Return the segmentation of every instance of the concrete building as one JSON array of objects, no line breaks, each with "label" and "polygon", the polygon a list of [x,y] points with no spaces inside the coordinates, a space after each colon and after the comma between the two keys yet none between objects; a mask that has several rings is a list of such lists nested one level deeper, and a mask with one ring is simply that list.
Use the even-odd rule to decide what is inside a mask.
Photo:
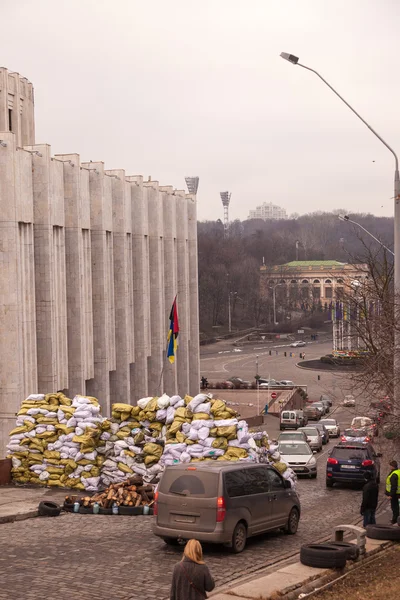
[{"label": "concrete building", "polygon": [[278,220],[287,219],[287,215],[286,210],[276,205],[269,203],[264,202],[261,206],[257,206],[255,210],[250,210],[249,213],[248,219]]},{"label": "concrete building", "polygon": [[269,267],[265,265],[260,266],[260,285],[264,297],[272,296],[274,289],[278,300],[285,301],[294,308],[303,302],[312,303],[330,304],[331,300],[339,297],[349,283],[353,280],[362,280],[368,276],[368,266],[364,264],[352,264],[342,263],[334,260],[316,261],[292,261],[286,264]]},{"label": "concrete building", "polygon": [[[0,457],[4,455],[6,441],[21,402],[30,393],[64,390],[70,396],[80,393],[97,396],[105,414],[109,415],[112,402],[136,403],[140,397],[162,393],[198,393],[200,375],[199,358],[199,318],[198,313],[196,197],[138,176],[127,176],[124,170],[107,170],[102,162],[82,162],[78,153],[52,156],[49,144],[35,145],[33,90],[27,79],[0,69],[0,287]],[[175,365],[165,359],[170,308],[176,294],[180,326],[179,344]]]}]

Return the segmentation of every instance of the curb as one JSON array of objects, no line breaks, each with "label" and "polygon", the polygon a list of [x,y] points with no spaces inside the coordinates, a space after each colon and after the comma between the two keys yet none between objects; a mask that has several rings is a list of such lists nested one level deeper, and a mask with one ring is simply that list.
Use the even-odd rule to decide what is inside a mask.
[{"label": "curb", "polygon": [[0,524],[11,523],[16,521],[20,521],[39,516],[38,510],[36,509],[37,510],[33,510],[22,513],[4,516],[0,516]]}]

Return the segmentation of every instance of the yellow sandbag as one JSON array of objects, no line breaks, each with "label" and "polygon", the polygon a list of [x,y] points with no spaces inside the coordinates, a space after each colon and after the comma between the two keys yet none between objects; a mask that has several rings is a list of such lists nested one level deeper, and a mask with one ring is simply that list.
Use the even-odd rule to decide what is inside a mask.
[{"label": "yellow sandbag", "polygon": [[155,421],[156,417],[156,411],[145,411],[145,420],[151,421]]},{"label": "yellow sandbag", "polygon": [[144,464],[147,466],[149,466],[158,462],[159,461],[159,457],[155,455],[146,455],[144,459]]},{"label": "yellow sandbag", "polygon": [[172,424],[169,426],[169,430],[168,431],[170,435],[174,435],[175,436],[178,431],[180,431],[181,428],[183,423],[180,421],[174,420]]},{"label": "yellow sandbag", "polygon": [[143,441],[144,441],[144,435],[142,431],[140,431],[135,435],[133,439],[134,441],[134,445],[138,445],[139,444]]},{"label": "yellow sandbag", "polygon": [[118,469],[125,473],[129,474],[133,474],[134,473],[132,469],[130,468],[125,464],[121,462],[118,462]]},{"label": "yellow sandbag", "polygon": [[28,433],[34,429],[35,429],[35,424],[28,420],[24,420],[24,424],[27,428]]},{"label": "yellow sandbag", "polygon": [[116,411],[112,410],[111,414],[112,418],[116,420],[120,420],[120,413],[119,413]]},{"label": "yellow sandbag", "polygon": [[287,466],[285,463],[281,462],[275,462],[277,463],[273,463],[273,465],[281,474],[285,472],[287,470]]},{"label": "yellow sandbag", "polygon": [[100,476],[100,470],[97,466],[93,466],[90,472],[90,473],[92,477],[96,477]]},{"label": "yellow sandbag", "polygon": [[194,397],[188,396],[190,395],[185,395],[184,400],[186,406],[190,403],[193,398]]},{"label": "yellow sandbag", "polygon": [[60,476],[60,481],[64,486],[65,484],[68,479],[68,475],[64,474]]},{"label": "yellow sandbag", "polygon": [[56,430],[58,430],[62,432],[63,434],[67,435],[71,433],[74,433],[75,429],[75,427],[67,427],[67,425],[66,424],[58,423],[55,426]]},{"label": "yellow sandbag", "polygon": [[121,422],[126,421],[130,418],[131,414],[131,413],[130,409],[129,411],[124,411],[120,413],[121,415]]},{"label": "yellow sandbag", "polygon": [[186,439],[186,434],[185,436],[182,432],[178,431],[176,434],[176,438],[179,443],[184,443]]},{"label": "yellow sandbag", "polygon": [[225,452],[225,454],[230,456],[231,457],[242,458],[246,458],[248,457],[248,453],[246,449],[232,446],[229,446]]},{"label": "yellow sandbag", "polygon": [[48,480],[48,481],[51,480],[56,481],[60,481],[60,474],[50,474]]},{"label": "yellow sandbag", "polygon": [[204,457],[200,457],[202,458],[193,458],[192,457],[191,462],[201,462],[205,460]]},{"label": "yellow sandbag", "polygon": [[58,466],[60,465],[60,461],[59,459],[47,458],[46,461],[49,464]]},{"label": "yellow sandbag", "polygon": [[[42,418],[37,418],[37,422],[41,424],[52,425],[58,425],[58,421],[57,418],[53,417],[50,417],[42,416]],[[31,422],[32,428],[34,428],[35,427]]]},{"label": "yellow sandbag", "polygon": [[76,409],[75,408],[71,406],[67,406],[63,405],[61,409],[64,413],[66,417],[71,416],[74,414]]},{"label": "yellow sandbag", "polygon": [[130,432],[119,431],[116,435],[118,439],[123,439],[130,436]]},{"label": "yellow sandbag", "polygon": [[211,428],[210,429],[209,436],[212,437],[217,437],[218,433],[217,435],[217,428],[215,427]]},{"label": "yellow sandbag", "polygon": [[62,487],[62,485],[59,478],[58,478],[55,480],[49,478],[46,483],[47,483],[48,486],[53,487]]},{"label": "yellow sandbag", "polygon": [[135,406],[131,407],[131,413],[132,417],[137,417],[139,414],[141,410],[139,406]]},{"label": "yellow sandbag", "polygon": [[215,421],[216,420],[231,419],[232,417],[232,413],[231,413],[226,410],[222,411],[218,411],[214,416]]},{"label": "yellow sandbag", "polygon": [[198,420],[208,420],[210,419],[210,415],[208,413],[204,413],[200,412],[201,413],[195,413],[193,416],[193,421]]},{"label": "yellow sandbag", "polygon": [[98,455],[95,460],[95,462],[98,467],[102,467],[105,461],[105,457],[101,455]]},{"label": "yellow sandbag", "polygon": [[63,473],[62,469],[55,467],[51,466],[47,466],[49,467],[46,467],[46,471],[47,471],[51,474],[57,474],[59,477]]},{"label": "yellow sandbag", "polygon": [[149,428],[156,431],[161,432],[163,425],[163,423],[155,421],[151,423],[150,422]]},{"label": "yellow sandbag", "polygon": [[74,487],[75,489],[84,490],[85,488],[83,484],[78,480],[78,482]]},{"label": "yellow sandbag", "polygon": [[158,399],[157,397],[153,397],[148,403],[145,408],[145,412],[156,412],[158,408],[157,403]]},{"label": "yellow sandbag", "polygon": [[215,448],[224,449],[228,448],[228,442],[226,438],[224,437],[217,437],[212,443],[212,447]]},{"label": "yellow sandbag", "polygon": [[11,469],[11,473],[14,475],[16,475],[20,474],[25,473],[26,469],[24,467],[20,466],[21,467],[16,467]]},{"label": "yellow sandbag", "polygon": [[29,455],[29,451],[25,450],[26,451],[13,452],[11,456],[10,454],[10,459],[11,457],[22,458],[27,458]]},{"label": "yellow sandbag", "polygon": [[48,450],[44,450],[43,454],[45,458],[54,459],[60,459],[61,457],[61,455],[59,451],[55,451],[55,450],[52,451]]},{"label": "yellow sandbag", "polygon": [[[46,431],[35,436],[40,439],[45,439],[48,441],[50,440],[48,439],[54,437],[54,432],[48,431]],[[58,436],[56,434],[54,440],[55,441],[56,441]]]},{"label": "yellow sandbag", "polygon": [[126,432],[130,433],[131,431],[130,427],[128,426],[124,426],[119,429],[120,432]]},{"label": "yellow sandbag", "polygon": [[217,427],[217,433],[218,437],[225,437],[229,440],[231,439],[235,439],[236,435],[236,425],[233,425],[229,426]]},{"label": "yellow sandbag", "polygon": [[60,461],[60,465],[68,466],[72,468],[74,471],[77,467],[77,463],[71,458],[67,459],[61,459]]},{"label": "yellow sandbag", "polygon": [[[60,406],[64,407],[66,406],[70,406],[72,403],[72,399],[71,399],[67,397],[63,394],[60,394],[59,399]],[[64,408],[61,409],[64,410]]]},{"label": "yellow sandbag", "polygon": [[179,407],[175,412],[174,416],[174,420],[177,420],[178,418],[185,419],[187,418],[186,408],[184,407]]},{"label": "yellow sandbag", "polygon": [[124,449],[126,450],[122,451],[124,452],[124,455],[129,456],[133,458],[135,458],[136,455],[137,454],[132,451]]},{"label": "yellow sandbag", "polygon": [[16,477],[15,476],[14,481],[18,483],[25,484],[29,482],[29,477],[25,477],[27,476],[23,477]]},{"label": "yellow sandbag", "polygon": [[161,458],[161,457],[163,453],[163,449],[161,445],[153,443],[149,443],[145,444],[143,450],[144,454],[149,455],[153,455],[159,458]]},{"label": "yellow sandbag", "polygon": [[215,415],[217,412],[225,410],[226,404],[224,401],[216,399],[217,400],[212,401],[211,404],[211,413]]},{"label": "yellow sandbag", "polygon": [[129,404],[125,403],[115,403],[113,404],[112,405],[112,409],[113,411],[122,412],[126,412],[130,413],[132,408],[133,407]]},{"label": "yellow sandbag", "polygon": [[28,407],[24,407],[26,408],[22,408],[18,411],[17,415],[20,416],[26,415],[29,409]]},{"label": "yellow sandbag", "polygon": [[85,478],[83,479],[89,478],[91,477],[91,473],[86,471],[85,471],[81,473],[81,477]]},{"label": "yellow sandbag", "polygon": [[94,462],[87,459],[80,459],[80,460],[75,462],[77,462],[77,465],[85,466],[89,464],[94,464],[92,463]]},{"label": "yellow sandbag", "polygon": [[15,428],[9,433],[9,435],[10,437],[14,435],[18,435],[22,433],[26,433],[28,430],[29,429],[25,426],[20,426]]},{"label": "yellow sandbag", "polygon": [[35,463],[39,462],[43,462],[44,458],[42,453],[29,453],[28,456],[28,461],[31,465],[31,461],[34,461]]}]

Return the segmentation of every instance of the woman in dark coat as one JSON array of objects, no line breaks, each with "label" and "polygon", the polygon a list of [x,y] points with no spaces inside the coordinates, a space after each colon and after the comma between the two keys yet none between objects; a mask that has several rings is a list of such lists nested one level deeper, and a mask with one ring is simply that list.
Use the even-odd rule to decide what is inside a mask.
[{"label": "woman in dark coat", "polygon": [[170,596],[170,600],[201,600],[207,598],[207,593],[213,590],[215,586],[213,578],[203,560],[202,548],[200,542],[194,539],[190,539],[187,543],[184,550],[184,554],[182,560],[174,568]]}]

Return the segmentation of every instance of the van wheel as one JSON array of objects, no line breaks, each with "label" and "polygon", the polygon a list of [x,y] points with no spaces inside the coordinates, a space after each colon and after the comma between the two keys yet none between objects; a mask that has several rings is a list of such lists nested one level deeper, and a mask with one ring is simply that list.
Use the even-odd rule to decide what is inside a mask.
[{"label": "van wheel", "polygon": [[292,535],[296,534],[298,528],[299,518],[299,513],[297,509],[293,507],[291,511],[290,511],[286,527],[285,528],[285,533]]},{"label": "van wheel", "polygon": [[247,537],[247,530],[245,525],[243,522],[239,522],[236,526],[233,533],[232,538],[232,543],[230,548],[232,553],[241,553],[244,549],[246,545]]},{"label": "van wheel", "polygon": [[163,538],[163,540],[167,545],[172,546],[178,546],[179,544],[179,543],[178,539],[174,538]]},{"label": "van wheel", "polygon": [[327,479],[326,482],[326,487],[328,488],[332,488],[334,483],[335,482],[331,479]]}]

